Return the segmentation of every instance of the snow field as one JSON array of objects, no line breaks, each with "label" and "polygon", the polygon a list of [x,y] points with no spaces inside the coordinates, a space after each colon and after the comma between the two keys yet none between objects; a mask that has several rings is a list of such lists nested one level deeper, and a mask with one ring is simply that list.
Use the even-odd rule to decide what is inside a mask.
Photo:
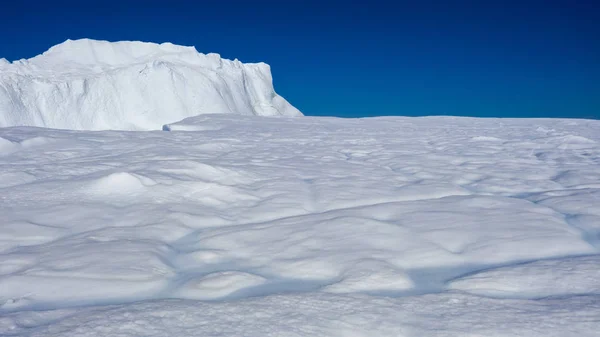
[{"label": "snow field", "polygon": [[0,335],[33,336],[162,336],[167,335],[190,336],[595,336],[600,329],[599,257],[600,241],[600,123],[595,121],[482,119],[440,117],[351,119],[317,118],[268,118],[251,116],[203,115],[165,126],[166,132],[72,131],[21,127],[0,129]]}]

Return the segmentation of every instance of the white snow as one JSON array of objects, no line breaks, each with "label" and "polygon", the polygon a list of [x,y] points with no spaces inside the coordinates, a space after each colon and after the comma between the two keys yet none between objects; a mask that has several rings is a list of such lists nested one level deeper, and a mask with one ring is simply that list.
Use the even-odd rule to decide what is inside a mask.
[{"label": "white snow", "polygon": [[502,297],[545,297],[550,296],[583,295],[591,293],[600,295],[600,255],[565,258],[557,260],[542,260],[524,264],[505,267],[480,272],[470,276],[466,276],[451,283],[450,288],[462,290],[471,293]]},{"label": "white snow", "polygon": [[[74,131],[27,127],[0,128],[0,335],[5,336],[581,336],[598,336],[600,321],[600,121],[453,118],[449,117],[344,119],[243,116],[227,114],[207,114],[164,125],[164,131]],[[117,52],[104,57],[107,63],[122,59]]]},{"label": "white snow", "polygon": [[92,130],[146,130],[159,129],[163,124],[178,121],[184,118],[201,114],[214,113],[271,116],[302,116],[300,112],[274,91],[270,67],[264,63],[249,64],[223,59],[217,54],[201,54],[193,47],[178,46],[168,43],[159,44],[138,42],[112,42],[84,39],[66,41],[33,58],[10,63],[0,61],[0,127],[13,126],[34,126],[67,129]]}]

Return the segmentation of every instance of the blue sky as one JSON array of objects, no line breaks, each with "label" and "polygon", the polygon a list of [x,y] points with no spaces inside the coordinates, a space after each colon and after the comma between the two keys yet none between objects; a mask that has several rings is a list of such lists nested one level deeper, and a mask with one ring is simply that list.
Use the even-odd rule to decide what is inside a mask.
[{"label": "blue sky", "polygon": [[307,115],[328,115],[349,117],[387,115],[446,115],[524,117],[572,117],[600,119],[600,3],[593,1],[428,1],[326,1],[298,0],[280,1],[127,1],[15,1],[3,3],[0,15],[0,56],[12,60],[31,57],[66,39],[87,38],[110,40],[136,40],[194,45],[200,52],[216,52],[227,58],[237,58],[245,62],[263,61],[271,64],[276,90]]}]

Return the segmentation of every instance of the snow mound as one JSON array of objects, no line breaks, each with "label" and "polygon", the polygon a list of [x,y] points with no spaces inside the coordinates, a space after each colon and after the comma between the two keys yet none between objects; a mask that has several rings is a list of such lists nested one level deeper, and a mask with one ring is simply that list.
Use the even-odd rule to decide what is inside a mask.
[{"label": "snow mound", "polygon": [[499,138],[495,137],[483,136],[476,136],[471,138],[471,141],[496,142],[502,142],[503,140]]},{"label": "snow mound", "polygon": [[103,195],[124,195],[140,193],[145,189],[145,187],[157,184],[149,178],[138,175],[125,172],[117,172],[98,179],[92,182],[89,186],[90,192]]},{"label": "snow mound", "polygon": [[224,297],[246,288],[254,287],[265,283],[266,279],[260,276],[244,272],[227,271],[225,272],[219,272],[208,275],[201,278],[192,280],[179,289],[179,293],[182,297],[187,298],[206,300]]},{"label": "snow mound", "polygon": [[8,154],[14,152],[14,151],[17,146],[17,144],[16,144],[11,141],[4,138],[0,137],[0,155],[4,154]]},{"label": "snow mound", "polygon": [[55,140],[45,137],[34,137],[20,141],[21,142],[14,142],[4,138],[0,137],[0,156],[11,154],[18,151],[23,149],[27,149],[39,147],[51,143]]},{"label": "snow mound", "polygon": [[413,288],[414,284],[408,275],[402,271],[397,269],[386,263],[375,260],[366,260],[358,263],[345,273],[342,281],[326,287],[325,286],[324,291],[335,293],[370,292],[387,291],[396,291],[407,290]]},{"label": "snow mound", "polygon": [[249,64],[223,59],[217,54],[201,54],[193,47],[178,46],[170,43],[113,42],[84,39],[80,40],[68,40],[31,59],[0,63],[0,127],[17,126],[23,125],[67,129],[94,130],[112,129],[125,130],[141,130],[160,129],[162,125],[200,114],[217,113],[270,116],[302,116],[300,112],[274,91],[270,67],[264,63]]},{"label": "snow mound", "polygon": [[583,149],[592,147],[597,143],[589,138],[573,135],[569,135],[565,136],[556,138],[561,143],[557,148],[566,150],[570,149],[579,149],[583,148]]},{"label": "snow mound", "polygon": [[555,260],[537,261],[520,265],[504,267],[485,271],[461,278],[451,283],[449,288],[464,291],[475,295],[509,297],[534,297],[577,295],[592,293],[600,293],[600,271],[598,267],[600,256],[585,256]]}]

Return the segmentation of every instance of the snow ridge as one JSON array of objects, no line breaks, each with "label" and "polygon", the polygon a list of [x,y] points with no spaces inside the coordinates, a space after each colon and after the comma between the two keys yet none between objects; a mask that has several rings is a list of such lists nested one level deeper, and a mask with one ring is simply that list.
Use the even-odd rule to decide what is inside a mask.
[{"label": "snow ridge", "polygon": [[224,113],[246,115],[273,116],[302,116],[300,112],[274,91],[270,66],[264,63],[245,64],[237,60],[222,59],[218,54],[199,54],[195,48],[165,43],[160,44],[128,41],[113,42],[82,39],[78,40],[68,40],[31,59],[10,62],[0,58],[0,127],[17,126],[34,126],[65,129],[94,130],[114,129],[121,130],[143,130],[160,129],[162,125],[200,114]]}]

